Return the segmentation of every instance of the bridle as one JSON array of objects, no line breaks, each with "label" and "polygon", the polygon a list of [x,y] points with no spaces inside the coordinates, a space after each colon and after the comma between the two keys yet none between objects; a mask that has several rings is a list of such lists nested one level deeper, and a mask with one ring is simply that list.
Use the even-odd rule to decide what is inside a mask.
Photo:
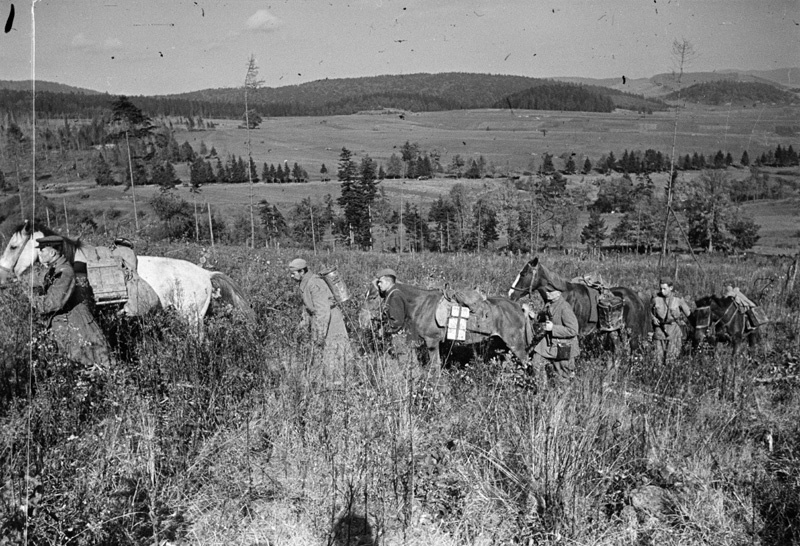
[{"label": "bridle", "polygon": [[[533,297],[533,286],[536,279],[536,274],[531,274],[530,281],[527,288],[519,288],[515,286],[510,286],[510,290],[521,292],[528,295],[529,297]],[[526,264],[525,268],[531,268],[530,264]]]}]

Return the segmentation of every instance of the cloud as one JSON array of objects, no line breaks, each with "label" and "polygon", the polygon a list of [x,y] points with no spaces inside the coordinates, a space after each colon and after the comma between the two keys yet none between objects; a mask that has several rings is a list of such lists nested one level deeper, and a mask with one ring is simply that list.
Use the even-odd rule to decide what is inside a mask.
[{"label": "cloud", "polygon": [[107,38],[102,45],[102,49],[107,51],[120,49],[122,47],[122,43],[119,39],[115,38]]},{"label": "cloud", "polygon": [[71,45],[72,47],[78,49],[86,49],[90,48],[94,45],[92,41],[88,40],[83,33],[79,33],[72,38]]},{"label": "cloud", "polygon": [[270,13],[266,10],[261,9],[257,11],[251,16],[248,19],[245,26],[247,30],[255,32],[271,32],[277,30],[282,25],[282,21]]},{"label": "cloud", "polygon": [[82,32],[74,36],[69,45],[74,49],[86,51],[104,52],[118,50],[122,47],[122,42],[116,38],[107,38],[101,43],[87,38]]}]

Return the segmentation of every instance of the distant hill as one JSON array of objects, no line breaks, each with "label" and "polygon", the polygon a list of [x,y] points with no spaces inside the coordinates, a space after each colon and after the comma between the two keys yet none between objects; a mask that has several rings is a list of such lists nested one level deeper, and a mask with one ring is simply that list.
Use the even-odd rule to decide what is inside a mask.
[{"label": "distant hill", "polygon": [[678,83],[678,74],[666,73],[656,75],[649,79],[661,87],[667,94],[677,90],[680,87],[684,89],[690,86],[698,84],[723,81],[727,82],[758,83],[767,85],[774,88],[782,85],[773,81],[753,75],[737,72],[695,72],[683,74]]},{"label": "distant hill", "polygon": [[[680,87],[684,88],[695,84],[714,81],[735,81],[763,83],[775,86],[791,88],[800,86],[800,67],[790,67],[781,69],[759,71],[759,70],[742,71],[738,70],[726,70],[710,72],[686,72],[681,78]],[[614,89],[644,96],[648,98],[663,97],[678,89],[677,74],[669,73],[661,73],[648,78],[626,79],[621,77],[615,78],[597,79],[576,77],[558,77],[553,79],[558,81],[608,87]]]},{"label": "distant hill", "polygon": [[[249,94],[249,102],[260,114],[271,117],[296,116],[344,115],[363,111],[397,109],[412,111],[433,111],[506,107],[524,108],[529,107],[563,110],[608,108],[608,100],[617,108],[644,111],[663,110],[668,106],[660,100],[679,88],[675,74],[661,74],[645,79],[614,78],[596,79],[572,77],[545,79],[519,76],[452,72],[435,74],[385,75],[370,77],[319,80],[298,85],[258,89]],[[136,105],[152,116],[201,116],[205,118],[239,118],[244,109],[242,88],[220,88],[170,95],[132,97]],[[111,95],[51,82],[37,82],[37,111],[44,116],[57,117],[64,116],[92,117],[108,109]],[[773,71],[685,73],[679,86],[685,89],[696,84],[718,81],[733,81],[768,85],[785,90],[777,80],[790,81],[797,77],[798,69],[788,68]],[[24,114],[29,105],[30,81],[0,81],[0,109]],[[786,98],[768,99],[767,91],[758,91],[764,100],[784,103]],[[554,94],[563,93],[562,100],[553,101]],[[568,82],[575,87],[554,87]],[[743,92],[742,97],[751,96]]]},{"label": "distant hill", "polygon": [[749,104],[755,102],[785,104],[800,103],[800,99],[794,94],[778,88],[771,84],[767,84],[759,82],[725,80],[723,81],[712,81],[695,84],[681,90],[672,92],[664,98],[670,100],[681,99],[687,101],[710,105],[719,105],[731,102],[735,104]]},{"label": "distant hill", "polygon": [[[506,106],[511,98],[522,92],[548,98],[544,100],[533,100],[528,103],[538,109],[579,110],[588,104],[593,112],[601,102],[605,111],[621,108],[637,110],[656,110],[665,108],[665,104],[599,86],[569,86],[549,80],[517,76],[463,73],[420,74],[322,80],[292,86],[259,89],[250,92],[248,98],[250,107],[269,117],[296,116],[344,115],[362,111],[392,108],[413,111],[432,111],[492,108],[499,104]],[[149,97],[132,97],[135,104],[152,116],[201,116],[205,118],[239,118],[244,110],[244,96],[241,88],[223,88],[173,95]],[[109,95],[81,95],[73,92],[61,95],[40,90],[37,106],[42,115],[54,117],[65,113],[90,117],[109,105]],[[29,91],[0,91],[0,108],[26,108],[25,96]],[[576,101],[576,92],[586,96]],[[563,95],[562,100],[556,100],[559,93]],[[58,101],[60,95],[69,100]]]},{"label": "distant hill", "polygon": [[768,70],[744,70],[729,69],[717,71],[722,74],[733,73],[738,73],[745,74],[756,77],[763,80],[767,80],[788,87],[797,87],[800,83],[800,67],[788,67]]},{"label": "distant hill", "polygon": [[[250,99],[255,107],[269,115],[281,115],[276,111],[285,110],[296,112],[288,115],[306,115],[297,110],[307,110],[312,115],[344,114],[383,108],[401,108],[414,111],[423,111],[504,107],[509,99],[521,93],[536,94],[532,89],[539,89],[538,94],[552,95],[554,80],[517,76],[465,73],[446,73],[434,74],[420,73],[415,74],[320,80],[293,86],[260,89],[250,95]],[[598,86],[584,88],[585,93],[610,97],[614,107],[636,109],[642,108],[660,109],[666,105]],[[167,100],[184,99],[207,102],[240,104],[243,99],[241,89],[214,89],[162,97]],[[575,109],[558,102],[547,101],[555,109]],[[559,87],[564,93],[567,88]]]},{"label": "distant hill", "polygon": [[[94,95],[95,94],[103,94],[98,91],[76,87],[54,82],[36,80],[36,88],[37,92],[68,93],[74,93]],[[6,80],[0,80],[0,90],[21,91],[31,91],[31,80],[22,80],[18,81]]]}]

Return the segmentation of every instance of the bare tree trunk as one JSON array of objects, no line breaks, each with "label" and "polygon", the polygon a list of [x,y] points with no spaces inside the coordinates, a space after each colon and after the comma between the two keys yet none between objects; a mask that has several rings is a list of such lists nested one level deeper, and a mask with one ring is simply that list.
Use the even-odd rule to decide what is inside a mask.
[{"label": "bare tree trunk", "polygon": [[[667,251],[667,245],[669,222],[673,196],[674,182],[677,177],[675,169],[675,153],[679,113],[678,107],[676,107],[673,134],[673,139],[670,160],[670,172],[667,190],[667,199],[661,253],[659,260],[659,268],[664,267]],[[691,43],[684,39],[680,43],[676,40],[673,42],[672,51],[673,58],[678,65],[678,100],[680,100],[680,95],[681,89],[680,85],[685,65],[695,56],[695,51]]]},{"label": "bare tree trunk", "polygon": [[139,232],[139,228],[137,208],[135,193],[135,189],[134,174],[132,166],[132,162],[130,150],[129,140],[127,128],[125,132],[126,140],[126,144],[129,163],[129,167],[131,179],[131,185],[133,205],[134,210],[135,228],[137,233]]},{"label": "bare tree trunk", "polygon": [[208,217],[210,234],[211,244],[212,248],[214,245],[214,238],[213,229],[212,216],[211,211],[210,204],[207,204],[208,210]]}]

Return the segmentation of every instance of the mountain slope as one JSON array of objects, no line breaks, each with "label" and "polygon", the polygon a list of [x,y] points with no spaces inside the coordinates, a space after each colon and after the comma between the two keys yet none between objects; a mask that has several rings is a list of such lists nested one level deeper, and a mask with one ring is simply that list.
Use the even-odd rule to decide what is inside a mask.
[{"label": "mountain slope", "polygon": [[698,83],[667,95],[666,99],[673,100],[680,99],[692,102],[711,105],[718,105],[730,102],[737,104],[747,104],[755,102],[783,104],[799,103],[800,101],[794,94],[778,88],[773,85],[759,82],[724,80]]},{"label": "mountain slope", "polygon": [[[36,80],[36,88],[37,92],[68,93],[76,93],[93,95],[94,94],[103,94],[97,91],[49,81]],[[0,90],[23,91],[31,91],[31,80],[0,80]]]}]

